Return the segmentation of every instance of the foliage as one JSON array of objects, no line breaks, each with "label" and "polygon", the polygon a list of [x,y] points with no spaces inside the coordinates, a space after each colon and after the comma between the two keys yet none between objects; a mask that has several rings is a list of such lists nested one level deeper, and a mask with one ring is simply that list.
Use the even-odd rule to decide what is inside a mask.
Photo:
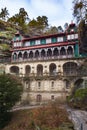
[{"label": "foliage", "polygon": [[[67,113],[65,109],[59,105],[54,104],[56,105],[43,106],[29,110],[25,110],[17,111],[13,113],[13,117],[9,125],[5,128],[3,130],[65,130],[63,129],[65,125],[65,129],[66,128],[70,130],[74,130],[73,129],[69,129],[70,125],[72,125],[72,124],[68,118]],[[59,128],[60,126],[60,129]]]},{"label": "foliage", "polygon": [[20,12],[16,14],[8,19],[8,22],[11,23],[11,22],[17,26],[21,27],[21,31],[22,30],[26,29],[26,24],[27,20],[29,20],[28,14],[25,10],[24,8],[20,8],[19,11]]},{"label": "foliage", "polygon": [[15,104],[16,102],[20,100],[22,91],[22,87],[20,86],[22,86],[19,81],[20,80],[16,79],[16,77],[11,76],[13,75],[8,75],[4,74],[2,75],[0,75],[0,128],[4,126],[8,120],[9,118],[9,110],[11,110],[11,109]]},{"label": "foliage", "polygon": [[74,95],[70,95],[68,98],[68,101],[69,105],[76,108],[87,109],[87,88],[83,88],[85,89],[77,89]]},{"label": "foliage", "polygon": [[58,26],[58,32],[63,32],[63,30],[61,26]]},{"label": "foliage", "polygon": [[39,33],[43,33],[43,32],[46,28],[48,25],[48,18],[45,16],[40,17],[42,16],[38,16],[35,21],[35,19],[34,19],[30,21],[28,25],[31,30],[36,30],[34,31],[38,30]]},{"label": "foliage", "polygon": [[87,0],[73,0],[73,15],[76,19],[78,23],[79,22],[83,20],[81,19],[87,19]]},{"label": "foliage", "polygon": [[51,26],[50,29],[49,27],[45,33],[48,34],[54,34],[58,33],[58,28],[55,26]]},{"label": "foliage", "polygon": [[0,13],[0,17],[2,20],[6,20],[6,17],[7,19],[9,14],[7,8],[5,7],[6,8],[2,8]]},{"label": "foliage", "polygon": [[84,20],[83,20],[79,23],[78,30],[80,43],[80,53],[87,54],[87,42],[86,44],[87,38],[87,23],[86,25]]},{"label": "foliage", "polygon": [[4,50],[2,51],[10,50],[10,45],[6,44],[0,44],[0,49]]},{"label": "foliage", "polygon": [[78,24],[79,22],[78,30],[80,42],[80,53],[87,53],[87,43],[86,45],[87,37],[87,23],[86,25],[85,20],[87,20],[87,0],[73,0],[73,13],[74,19],[75,17]]},{"label": "foliage", "polygon": [[87,88],[85,89],[78,89],[75,93],[74,98],[80,99],[80,100],[84,99],[87,95]]}]

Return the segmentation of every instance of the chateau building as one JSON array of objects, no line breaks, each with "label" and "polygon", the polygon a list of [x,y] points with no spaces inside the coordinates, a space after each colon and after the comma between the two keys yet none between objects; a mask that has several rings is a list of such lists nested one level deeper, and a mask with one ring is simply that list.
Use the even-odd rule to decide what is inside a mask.
[{"label": "chateau building", "polygon": [[82,78],[79,68],[84,61],[85,63],[85,57],[83,58],[79,53],[79,44],[77,28],[75,24],[71,23],[66,31],[57,34],[47,35],[36,36],[30,37],[21,35],[18,31],[12,40],[13,49],[12,52],[11,58],[11,62],[5,65],[5,72],[7,73],[14,74],[20,77],[24,86],[24,91],[22,97],[22,102],[28,102],[33,103],[40,102],[44,102],[52,100],[55,100],[62,97],[62,99],[69,95],[73,87],[77,86],[78,87],[85,86],[86,82],[86,72],[84,72],[84,76]]}]

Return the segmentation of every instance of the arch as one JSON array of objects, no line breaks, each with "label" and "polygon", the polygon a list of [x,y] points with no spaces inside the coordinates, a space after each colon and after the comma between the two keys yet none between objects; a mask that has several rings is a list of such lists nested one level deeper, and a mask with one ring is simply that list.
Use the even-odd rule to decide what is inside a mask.
[{"label": "arch", "polygon": [[77,63],[73,62],[66,62],[63,66],[63,72],[64,76],[76,76],[77,74],[77,67],[78,69]]},{"label": "arch", "polygon": [[83,88],[83,84],[84,80],[82,79],[77,79],[74,84],[74,89],[73,87],[72,93],[74,94],[77,89]]},{"label": "arch", "polygon": [[55,48],[53,52],[53,56],[58,56],[59,54],[59,52],[57,48]]},{"label": "arch", "polygon": [[19,52],[18,57],[19,60],[22,59],[22,52]]},{"label": "arch", "polygon": [[31,67],[28,65],[26,65],[25,68],[25,75],[29,75],[31,71]]},{"label": "arch", "polygon": [[17,60],[17,54],[15,52],[13,55],[13,60]]},{"label": "arch", "polygon": [[45,57],[46,55],[46,54],[45,50],[42,50],[41,53],[41,57]]},{"label": "arch", "polygon": [[34,52],[30,51],[29,56],[29,58],[33,58],[33,53]]},{"label": "arch", "polygon": [[73,55],[73,49],[70,45],[67,50],[67,54],[69,55]]},{"label": "arch", "polygon": [[10,72],[15,74],[19,74],[19,67],[17,66],[13,66],[11,67],[10,68]]},{"label": "arch", "polygon": [[49,67],[49,72],[51,76],[57,75],[56,74],[56,64],[52,63],[51,63]]},{"label": "arch", "polygon": [[48,57],[51,57],[52,55],[52,50],[50,49],[48,49],[47,54]]},{"label": "arch", "polygon": [[35,58],[38,58],[39,56],[39,51],[37,49],[35,53]]},{"label": "arch", "polygon": [[62,47],[60,51],[60,55],[66,55],[66,51],[64,47]]},{"label": "arch", "polygon": [[23,55],[23,58],[26,59],[28,58],[28,53],[25,51]]},{"label": "arch", "polygon": [[37,64],[37,76],[42,76],[43,74],[43,67],[40,63],[38,66]]}]

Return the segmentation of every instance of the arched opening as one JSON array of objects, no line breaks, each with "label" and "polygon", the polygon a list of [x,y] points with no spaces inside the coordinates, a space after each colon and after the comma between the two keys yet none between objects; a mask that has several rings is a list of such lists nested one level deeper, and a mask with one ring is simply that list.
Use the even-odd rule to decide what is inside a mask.
[{"label": "arched opening", "polygon": [[51,57],[52,56],[52,52],[51,49],[48,49],[47,54],[48,57]]},{"label": "arched opening", "polygon": [[38,66],[37,64],[37,76],[42,76],[43,74],[43,66],[39,64]]},{"label": "arched opening", "polygon": [[10,68],[10,72],[14,74],[19,74],[19,67],[17,66],[13,66],[11,67]]},{"label": "arched opening", "polygon": [[25,75],[28,75],[26,76],[30,75],[31,69],[32,68],[28,65],[26,65],[25,68]]},{"label": "arched opening", "polygon": [[38,49],[35,53],[35,58],[39,58],[39,52]]},{"label": "arched opening", "polygon": [[63,67],[63,72],[64,76],[76,76],[77,74],[77,67],[78,67],[76,63],[72,62],[68,62],[64,64]]},{"label": "arched opening", "polygon": [[55,48],[53,52],[53,56],[58,56],[59,54],[59,52],[57,48]]},{"label": "arched opening", "polygon": [[50,64],[49,68],[49,72],[51,76],[53,76],[57,74],[56,70],[56,66],[53,62],[52,64]]},{"label": "arched opening", "polygon": [[27,51],[26,53],[25,51],[23,56],[25,60],[26,58],[27,60],[28,56]]},{"label": "arched opening", "polygon": [[60,51],[60,55],[66,55],[66,51],[64,47],[62,47]]},{"label": "arched opening", "polygon": [[45,54],[45,50],[42,50],[41,53],[41,57],[45,57],[46,55]]},{"label": "arched opening", "polygon": [[75,81],[73,90],[72,91],[73,95],[74,94],[76,90],[84,87],[83,84],[84,80],[83,79],[79,79]]},{"label": "arched opening", "polygon": [[73,51],[72,47],[68,47],[67,52],[68,55],[73,55]]},{"label": "arched opening", "polygon": [[22,54],[23,53],[19,52],[18,57],[19,60],[23,59],[22,58]]},{"label": "arched opening", "polygon": [[13,55],[13,60],[17,60],[17,54],[15,52]]},{"label": "arched opening", "polygon": [[42,101],[42,97],[39,93],[36,98],[37,103],[38,102],[41,102]]},{"label": "arched opening", "polygon": [[29,58],[33,58],[33,53],[34,52],[30,51],[29,56]]}]

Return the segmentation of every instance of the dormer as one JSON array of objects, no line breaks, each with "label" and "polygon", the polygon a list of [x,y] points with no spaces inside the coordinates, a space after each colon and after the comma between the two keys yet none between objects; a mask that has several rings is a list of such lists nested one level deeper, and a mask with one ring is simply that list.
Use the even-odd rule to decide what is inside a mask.
[{"label": "dormer", "polygon": [[18,30],[16,34],[15,32],[15,35],[12,41],[14,42],[16,41],[20,41],[24,38],[23,37]]},{"label": "dormer", "polygon": [[15,35],[13,39],[12,38],[13,48],[19,47],[23,46],[22,45],[23,36],[20,34],[19,30],[16,34],[15,32]]},{"label": "dormer", "polygon": [[77,27],[75,23],[71,22],[71,24],[69,24],[69,26],[67,30],[68,33],[77,33]]}]

